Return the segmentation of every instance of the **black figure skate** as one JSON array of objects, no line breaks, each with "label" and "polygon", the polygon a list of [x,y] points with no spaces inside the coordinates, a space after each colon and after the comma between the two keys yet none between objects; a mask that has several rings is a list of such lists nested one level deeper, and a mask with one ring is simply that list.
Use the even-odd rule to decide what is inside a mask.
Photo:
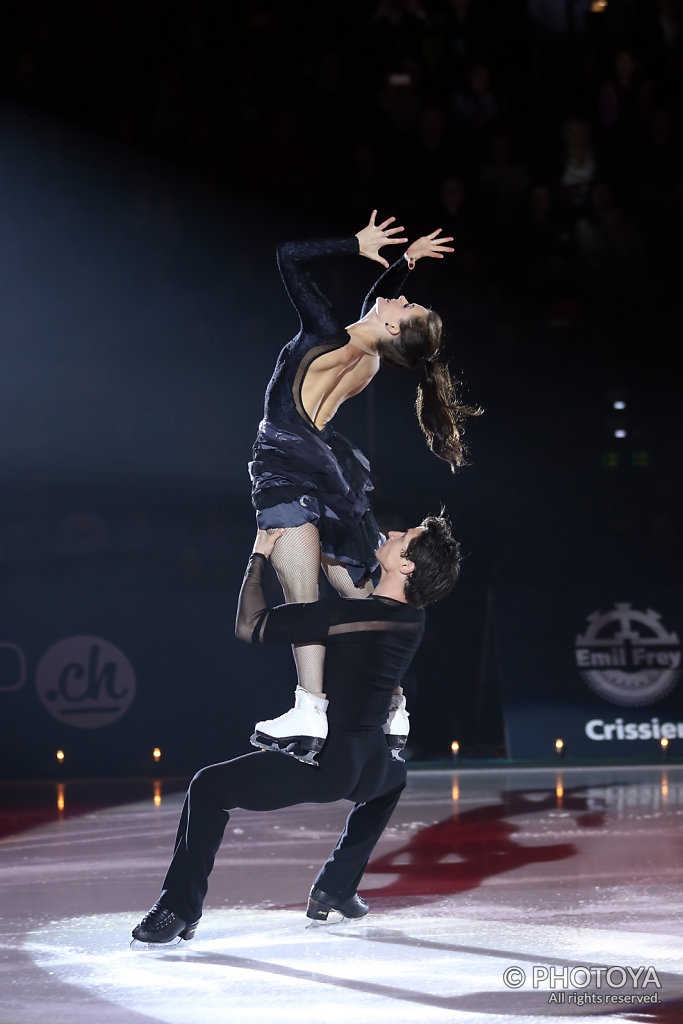
[{"label": "black figure skate", "polygon": [[[364,917],[369,911],[369,904],[356,893],[351,897],[344,899],[329,894],[314,886],[311,890],[309,895],[306,914],[309,919],[318,922],[327,922],[329,913],[335,913],[340,915],[339,921],[345,918],[355,919]],[[340,923],[336,920],[330,923]]]},{"label": "black figure skate", "polygon": [[140,922],[132,931],[133,938],[130,944],[130,949],[150,949],[163,945],[178,945],[183,940],[189,941],[194,937],[198,922],[188,923],[169,909],[161,907],[156,902],[153,907],[146,913]]}]

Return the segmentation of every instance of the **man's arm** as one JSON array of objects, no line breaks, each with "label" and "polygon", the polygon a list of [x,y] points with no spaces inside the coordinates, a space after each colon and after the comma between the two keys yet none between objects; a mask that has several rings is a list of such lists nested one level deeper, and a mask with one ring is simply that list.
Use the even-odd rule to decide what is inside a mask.
[{"label": "man's arm", "polygon": [[269,533],[264,530],[258,530],[253,550],[248,563],[239,596],[235,630],[236,637],[249,643],[277,642],[298,643],[324,642],[328,639],[329,619],[329,602],[313,602],[309,604],[286,604],[270,608],[267,604],[262,585],[264,567],[278,539],[285,531],[281,529]]},{"label": "man's arm", "polygon": [[263,571],[267,560],[266,556],[261,553],[253,551],[249,559],[239,596],[235,630],[236,637],[249,643],[259,642],[260,628],[268,611],[268,607],[263,592],[262,585]]}]

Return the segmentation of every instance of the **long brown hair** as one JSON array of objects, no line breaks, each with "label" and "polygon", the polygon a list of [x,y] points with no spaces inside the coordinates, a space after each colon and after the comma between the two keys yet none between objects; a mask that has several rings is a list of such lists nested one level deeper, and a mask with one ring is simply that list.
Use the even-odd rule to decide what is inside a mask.
[{"label": "long brown hair", "polygon": [[452,471],[465,464],[466,448],[461,440],[467,416],[482,414],[482,409],[462,404],[458,396],[456,382],[452,379],[447,364],[438,358],[442,333],[442,320],[437,312],[429,310],[426,318],[414,317],[401,323],[400,334],[392,341],[381,341],[376,349],[380,357],[387,364],[420,370],[421,376],[418,386],[415,406],[419,422],[430,450],[449,465]]}]

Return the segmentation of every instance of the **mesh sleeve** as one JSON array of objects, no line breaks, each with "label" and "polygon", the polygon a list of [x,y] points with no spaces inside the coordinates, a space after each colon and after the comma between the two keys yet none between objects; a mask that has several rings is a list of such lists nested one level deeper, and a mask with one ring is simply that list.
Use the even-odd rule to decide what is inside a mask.
[{"label": "mesh sleeve", "polygon": [[277,254],[279,270],[289,296],[300,318],[302,330],[306,332],[328,335],[336,333],[342,325],[334,308],[311,277],[308,270],[308,264],[319,259],[337,255],[358,255],[358,242],[355,237],[351,239],[333,240],[314,240],[284,243],[278,247]]},{"label": "mesh sleeve", "polygon": [[263,572],[267,559],[263,554],[253,553],[249,559],[239,595],[235,631],[237,638],[250,643],[257,642],[263,619],[267,613],[268,609],[262,587]]},{"label": "mesh sleeve", "polygon": [[398,297],[408,277],[409,273],[407,261],[402,255],[398,260],[387,269],[377,280],[365,298],[360,316],[365,316],[375,302],[378,295]]},{"label": "mesh sleeve", "polygon": [[236,637],[249,643],[294,643],[323,642],[327,639],[331,615],[330,604],[335,605],[339,602],[319,601],[308,604],[287,604],[269,608],[263,592],[263,573],[267,558],[259,553],[253,553],[249,559],[239,595],[235,629]]}]

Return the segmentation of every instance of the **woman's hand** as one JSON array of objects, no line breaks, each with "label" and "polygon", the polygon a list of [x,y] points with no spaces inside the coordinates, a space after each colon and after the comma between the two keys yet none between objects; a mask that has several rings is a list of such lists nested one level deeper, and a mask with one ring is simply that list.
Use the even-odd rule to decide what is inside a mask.
[{"label": "woman's hand", "polygon": [[408,261],[410,269],[413,269],[415,262],[422,257],[443,258],[444,253],[453,253],[455,249],[444,244],[453,241],[453,237],[447,236],[438,237],[442,229],[438,229],[430,234],[419,238],[409,246],[406,251],[405,256]]},{"label": "woman's hand", "polygon": [[390,217],[377,226],[375,222],[378,210],[373,210],[368,225],[356,234],[359,244],[360,254],[383,265],[386,268],[390,267],[388,261],[379,255],[379,249],[388,244],[402,244],[409,240],[405,237],[391,238],[405,229],[401,226],[389,227],[395,221],[396,217]]},{"label": "woman's hand", "polygon": [[285,528],[273,528],[275,529],[265,530],[258,529],[252,552],[263,554],[266,558],[270,558],[276,542],[285,532]]}]

